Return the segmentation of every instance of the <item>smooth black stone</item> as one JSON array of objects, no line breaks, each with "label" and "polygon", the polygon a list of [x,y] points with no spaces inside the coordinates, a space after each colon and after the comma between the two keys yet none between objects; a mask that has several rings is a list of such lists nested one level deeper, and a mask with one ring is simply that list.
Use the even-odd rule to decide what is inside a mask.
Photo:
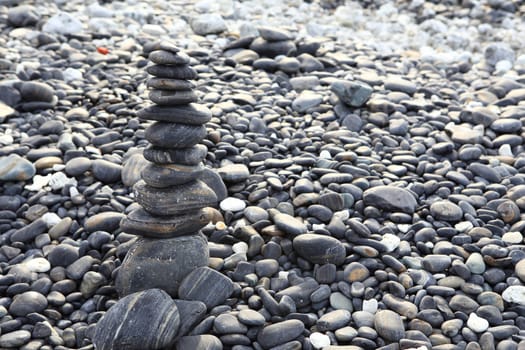
[{"label": "smooth black stone", "polygon": [[262,56],[273,57],[280,55],[290,55],[296,52],[296,47],[293,41],[289,40],[272,42],[267,41],[262,38],[256,38],[251,44],[249,48],[257,53]]},{"label": "smooth black stone", "polygon": [[150,91],[149,96],[150,100],[155,103],[162,106],[166,106],[185,105],[191,103],[197,102],[198,98],[194,91],[184,91],[164,90],[160,90],[157,89]]},{"label": "smooth black stone", "polygon": [[50,103],[54,101],[55,93],[52,87],[45,83],[29,81],[30,82],[23,82],[20,88],[20,92],[21,96],[24,101],[46,102]]},{"label": "smooth black stone", "polygon": [[189,103],[191,104],[178,106],[161,106],[153,105],[142,109],[138,111],[137,115],[140,119],[149,120],[153,120],[165,122],[186,124],[195,125],[201,125],[210,121],[211,117],[211,111],[206,106],[195,103]]},{"label": "smooth black stone", "polygon": [[125,349],[130,350],[161,349],[172,345],[181,323],[178,309],[175,303],[167,293],[159,289],[151,289],[129,295],[121,299],[106,312],[102,319],[97,322],[93,338],[93,342],[97,350],[104,350]]},{"label": "smooth black stone", "polygon": [[187,336],[180,339],[176,344],[176,349],[187,349],[210,350],[223,350],[223,345],[219,339],[219,338],[209,334],[205,334],[203,335]]},{"label": "smooth black stone", "polygon": [[180,91],[189,91],[194,89],[195,85],[191,81],[178,79],[158,78],[154,77],[147,80],[147,87],[153,89],[167,90]]},{"label": "smooth black stone", "polygon": [[19,294],[14,297],[12,302],[9,308],[9,313],[15,316],[21,317],[26,316],[31,313],[39,313],[48,307],[48,302],[45,296],[40,293],[33,291],[26,291],[25,293]]},{"label": "smooth black stone", "polygon": [[146,129],[145,138],[153,145],[158,147],[178,149],[191,147],[203,140],[207,133],[204,125],[197,126],[184,124],[164,122],[156,122]]},{"label": "smooth black stone", "polygon": [[74,262],[79,258],[79,249],[69,244],[60,244],[53,248],[49,253],[47,258],[52,267],[59,266],[67,267]]},{"label": "smooth black stone", "polygon": [[179,297],[186,300],[195,300],[203,302],[207,306],[208,310],[224,302],[232,293],[234,289],[233,282],[226,276],[208,267],[201,267],[196,269],[195,269],[186,276],[182,282],[178,291]]},{"label": "smooth black stone", "polygon": [[147,212],[142,207],[131,212],[127,217],[123,218],[120,224],[121,230],[127,233],[153,238],[169,238],[181,236],[193,233],[199,230],[211,221],[212,213],[207,207],[197,211],[192,211],[186,214],[174,216],[153,216]]},{"label": "smooth black stone", "polygon": [[417,206],[416,198],[407,190],[403,188],[391,186],[377,186],[366,190],[363,194],[363,198],[365,205],[377,207],[377,208],[390,211],[400,211],[413,214]]},{"label": "smooth black stone", "polygon": [[141,177],[147,185],[158,188],[166,188],[187,183],[201,176],[205,167],[200,164],[196,166],[192,166],[173,164],[166,164],[160,165],[153,163],[148,163],[143,169],[141,173]]},{"label": "smooth black stone", "polygon": [[200,175],[198,179],[203,182],[210,188],[214,191],[217,197],[217,201],[220,202],[228,196],[228,190],[226,186],[221,177],[216,169],[206,167]]},{"label": "smooth black stone", "polygon": [[163,216],[170,215],[177,215],[200,209],[206,207],[211,207],[215,206],[217,202],[217,198],[214,192],[205,184],[201,180],[197,180],[182,185],[160,189],[149,186],[143,181],[139,181],[134,187],[135,198],[140,205],[148,212],[153,215]]},{"label": "smooth black stone", "polygon": [[179,287],[184,278],[191,272],[208,264],[209,255],[206,237],[200,234],[163,239],[140,238],[127,254],[117,274],[115,286],[120,297],[136,292],[153,288],[160,288],[173,297],[177,297]]},{"label": "smooth black stone", "polygon": [[294,250],[303,258],[315,264],[325,264],[329,263],[339,265],[344,262],[346,255],[346,249],[340,241],[332,237],[323,235],[307,233],[309,234],[301,234],[294,238],[293,243]]},{"label": "smooth black stone", "polygon": [[278,345],[286,343],[295,339],[300,335],[301,335],[305,328],[304,324],[298,320],[288,320],[276,323],[269,325],[265,327],[258,333],[257,340],[263,349],[269,349]]},{"label": "smooth black stone", "polygon": [[151,42],[147,42],[143,47],[144,52],[149,55],[149,53],[155,51],[160,50],[170,52],[176,54],[180,52],[181,51],[179,47],[178,47],[172,42],[168,40],[160,40]]},{"label": "smooth black stone", "polygon": [[151,52],[150,52],[148,56],[149,60],[157,64],[166,65],[187,65],[190,61],[190,57],[186,54],[182,52],[175,53],[165,50],[156,50]]},{"label": "smooth black stone", "polygon": [[154,65],[153,65],[146,68],[146,71],[150,74],[162,78],[176,79],[187,80],[187,79],[192,80],[197,78],[198,76],[197,72],[192,67],[183,65],[183,66]]},{"label": "smooth black stone", "polygon": [[90,217],[85,221],[84,226],[85,230],[90,233],[98,231],[104,231],[111,232],[119,228],[119,223],[125,215],[119,212],[111,211],[107,211],[96,214]]},{"label": "smooth black stone", "polygon": [[164,148],[159,148],[152,146],[150,146],[145,149],[143,154],[145,159],[151,162],[159,164],[172,164],[195,165],[199,164],[206,157],[207,151],[206,146],[199,144],[189,148],[174,149]]},{"label": "smooth black stone", "polygon": [[47,230],[47,225],[44,220],[40,218],[25,226],[13,233],[10,238],[11,242],[21,242],[25,243],[33,240],[39,235],[43,233]]},{"label": "smooth black stone", "polygon": [[199,301],[190,301],[175,299],[174,301],[176,305],[179,312],[181,323],[177,334],[176,339],[178,339],[188,334],[197,324],[203,320],[206,315],[206,305]]},{"label": "smooth black stone", "polygon": [[103,159],[97,159],[92,162],[91,170],[94,176],[99,180],[106,184],[113,183],[120,181],[121,179],[122,166]]}]

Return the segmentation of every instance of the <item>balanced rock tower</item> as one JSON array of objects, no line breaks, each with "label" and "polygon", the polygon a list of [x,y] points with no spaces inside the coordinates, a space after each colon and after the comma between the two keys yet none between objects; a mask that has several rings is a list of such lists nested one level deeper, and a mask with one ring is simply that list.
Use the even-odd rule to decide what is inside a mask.
[{"label": "balanced rock tower", "polygon": [[142,179],[134,185],[134,192],[136,200],[141,207],[131,212],[121,223],[121,229],[125,232],[137,235],[141,237],[128,253],[117,275],[116,287],[120,297],[139,291],[154,288],[162,289],[175,299],[178,295],[178,289],[183,278],[198,267],[207,266],[209,257],[207,241],[199,230],[210,221],[212,213],[208,207],[215,206],[218,201],[215,192],[199,179],[205,169],[202,162],[207,152],[206,147],[199,144],[207,134],[204,124],[211,119],[211,113],[207,107],[197,104],[198,97],[193,90],[195,85],[189,80],[197,78],[197,73],[189,64],[190,58],[175,46],[161,41],[150,47],[149,58],[154,64],[147,67],[147,72],[154,76],[148,80],[147,85],[150,89],[149,97],[154,104],[138,111],[139,119],[154,122],[146,130],[145,136],[151,145],[144,150],[144,156],[149,162],[140,175]]}]

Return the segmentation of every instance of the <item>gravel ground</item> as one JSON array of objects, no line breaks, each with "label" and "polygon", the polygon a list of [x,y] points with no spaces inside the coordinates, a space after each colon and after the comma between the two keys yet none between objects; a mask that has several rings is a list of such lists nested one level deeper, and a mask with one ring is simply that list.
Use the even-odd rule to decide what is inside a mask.
[{"label": "gravel ground", "polygon": [[[122,327],[133,342],[113,349],[231,349],[235,350],[264,349],[525,349],[525,123],[525,5],[523,1],[476,0],[464,1],[225,1],[30,1],[0,0],[0,349],[92,349],[98,324]],[[139,299],[119,298],[115,282],[126,253],[135,246],[137,236],[121,231],[119,221],[137,207],[133,187],[146,163],[142,155],[148,144],[145,129],[153,124],[138,117],[138,111],[150,104],[147,84],[148,53],[158,40],[173,42],[189,56],[190,65],[199,73],[194,90],[200,102],[211,110],[211,120],[206,123],[206,171],[202,178],[220,199],[202,232],[209,242],[209,266],[187,276],[175,300],[157,288],[141,294]],[[170,333],[151,328],[152,319],[170,320],[170,309],[179,310],[181,324]],[[168,273],[163,265],[147,271],[156,278],[167,279]],[[103,316],[111,309],[117,320]]]}]

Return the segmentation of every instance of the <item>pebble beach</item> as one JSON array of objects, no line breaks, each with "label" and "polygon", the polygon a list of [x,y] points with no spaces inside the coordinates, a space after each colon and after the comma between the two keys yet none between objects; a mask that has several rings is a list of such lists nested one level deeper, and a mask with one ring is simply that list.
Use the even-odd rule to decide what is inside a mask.
[{"label": "pebble beach", "polygon": [[300,350],[525,350],[525,2],[521,0],[371,1],[310,0],[88,1],[0,0],[0,350]]}]

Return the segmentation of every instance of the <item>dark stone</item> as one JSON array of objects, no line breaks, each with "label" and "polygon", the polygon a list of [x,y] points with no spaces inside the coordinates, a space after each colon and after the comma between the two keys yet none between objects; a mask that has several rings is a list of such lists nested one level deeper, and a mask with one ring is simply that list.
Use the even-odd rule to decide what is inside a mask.
[{"label": "dark stone", "polygon": [[47,225],[44,220],[40,218],[27,225],[16,231],[12,234],[10,238],[11,242],[21,242],[25,243],[33,240],[39,235],[43,233],[47,230]]},{"label": "dark stone", "polygon": [[180,285],[178,292],[181,299],[202,301],[207,307],[209,309],[224,302],[232,293],[234,289],[233,283],[229,278],[217,271],[205,266],[195,269],[186,276]]},{"label": "dark stone", "polygon": [[96,214],[88,218],[84,223],[84,227],[88,233],[99,231],[103,231],[112,232],[118,229],[120,221],[125,217],[124,213],[107,211]]},{"label": "dark stone", "polygon": [[200,142],[207,134],[206,129],[204,125],[196,126],[184,124],[161,122],[156,122],[146,129],[145,137],[154,146],[166,148],[184,148],[191,147]]},{"label": "dark stone", "polygon": [[201,125],[210,121],[212,115],[210,110],[206,106],[193,103],[187,105],[171,106],[162,106],[152,105],[139,110],[137,114],[140,119],[151,120],[174,123],[178,123],[194,125]]},{"label": "dark stone", "polygon": [[376,208],[389,211],[402,211],[410,214],[414,213],[417,206],[417,202],[413,195],[407,190],[403,188],[391,186],[378,186],[367,189],[363,194],[364,205],[378,207]]},{"label": "dark stone", "polygon": [[120,296],[124,296],[134,292],[154,288],[159,288],[165,291],[173,297],[177,297],[177,292],[184,278],[198,267],[207,266],[209,256],[206,237],[201,234],[163,239],[140,238],[128,252],[119,270],[115,283],[116,289]]},{"label": "dark stone", "polygon": [[172,345],[181,323],[178,309],[175,303],[166,292],[159,289],[150,289],[129,295],[121,299],[106,312],[102,319],[97,322],[93,338],[93,343],[98,350],[112,350],[116,349],[139,350],[148,349],[157,350]]},{"label": "dark stone", "polygon": [[374,320],[374,325],[376,330],[381,337],[388,341],[393,342],[397,342],[405,337],[405,328],[402,320],[400,316],[396,313],[392,311],[388,310],[381,310],[376,313]]},{"label": "dark stone", "polygon": [[187,183],[201,176],[204,170],[204,166],[201,164],[194,166],[171,164],[166,164],[160,165],[149,162],[143,169],[141,173],[141,177],[147,185],[158,188],[166,188]]},{"label": "dark stone", "polygon": [[296,46],[293,41],[288,40],[282,41],[278,41],[270,42],[264,39],[259,37],[254,40],[251,44],[249,48],[257,53],[262,56],[273,57],[280,55],[293,55],[296,51]]},{"label": "dark stone", "polygon": [[97,159],[92,162],[91,169],[94,177],[106,184],[113,183],[117,182],[121,180],[121,176],[122,166],[103,159]]},{"label": "dark stone", "polygon": [[200,174],[199,179],[203,182],[210,188],[214,191],[217,197],[217,201],[220,202],[228,196],[228,191],[221,177],[216,169],[208,168],[206,167],[202,173]]},{"label": "dark stone", "polygon": [[39,313],[48,307],[48,302],[45,296],[37,292],[33,291],[28,291],[21,294],[15,295],[9,307],[9,313],[14,316],[21,317],[26,316],[31,313]]},{"label": "dark stone", "polygon": [[153,77],[147,80],[147,88],[166,90],[182,91],[186,91],[193,90],[195,86],[191,81],[185,80],[175,79],[161,78],[157,78]]},{"label": "dark stone", "polygon": [[258,333],[257,340],[263,349],[269,349],[278,345],[286,343],[295,339],[301,335],[305,329],[304,325],[301,321],[292,319],[277,323],[272,324],[265,327]]},{"label": "dark stone", "polygon": [[145,149],[143,155],[149,161],[159,164],[175,164],[194,165],[198,164],[206,157],[207,151],[206,146],[198,144],[190,148],[175,149],[161,148],[150,146]]},{"label": "dark stone", "polygon": [[58,245],[51,250],[48,255],[47,258],[52,267],[59,266],[67,267],[74,262],[79,258],[79,249],[69,244],[62,243]]},{"label": "dark stone", "polygon": [[152,214],[161,216],[166,215],[176,215],[211,206],[215,206],[217,202],[217,198],[214,192],[205,184],[200,179],[189,183],[168,188],[160,189],[149,186],[143,181],[139,181],[134,187],[134,191],[137,202],[147,211]]},{"label": "dark stone", "polygon": [[146,68],[148,73],[157,77],[164,78],[185,80],[187,79],[192,80],[197,78],[197,73],[192,67],[183,65],[183,66],[156,65],[153,65]]},{"label": "dark stone", "polygon": [[55,98],[55,94],[53,88],[47,84],[39,82],[30,81],[28,82],[24,82],[21,84],[20,91],[22,99],[25,101],[52,102]]},{"label": "dark stone", "polygon": [[189,349],[202,350],[222,350],[223,346],[220,340],[216,337],[212,335],[208,334],[203,335],[187,336],[181,338],[176,344],[176,349],[179,350]]},{"label": "dark stone", "polygon": [[197,96],[194,91],[190,91],[160,90],[157,89],[150,91],[149,96],[150,100],[158,105],[165,106],[184,105],[199,101]]},{"label": "dark stone", "polygon": [[294,250],[303,258],[315,264],[332,264],[339,265],[344,262],[346,255],[346,249],[340,241],[330,236],[306,233],[308,234],[301,234],[294,238],[293,243]]},{"label": "dark stone", "polygon": [[121,230],[127,233],[153,238],[171,238],[186,235],[195,232],[199,230],[211,221],[213,213],[207,208],[202,209],[175,216],[153,216],[147,212],[142,207],[133,211],[123,218],[120,224]]},{"label": "dark stone", "polygon": [[182,52],[174,53],[169,51],[163,50],[157,50],[150,52],[148,56],[149,60],[157,64],[164,65],[187,65],[190,61],[190,57],[186,54]]},{"label": "dark stone", "polygon": [[178,333],[176,338],[178,339],[188,334],[197,324],[203,320],[206,315],[206,305],[199,301],[190,301],[175,299],[174,301],[176,305],[179,312],[181,322]]}]

